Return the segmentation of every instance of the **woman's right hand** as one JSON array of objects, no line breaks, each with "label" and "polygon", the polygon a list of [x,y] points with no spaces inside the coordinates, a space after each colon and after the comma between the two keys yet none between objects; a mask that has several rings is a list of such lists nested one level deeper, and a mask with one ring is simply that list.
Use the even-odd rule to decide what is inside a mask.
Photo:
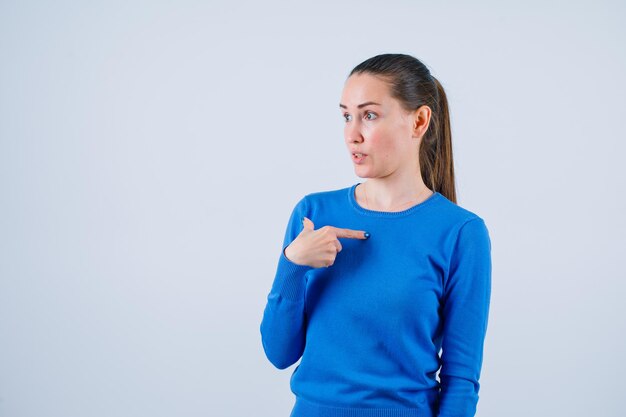
[{"label": "woman's right hand", "polygon": [[303,217],[303,229],[297,237],[284,249],[284,254],[290,261],[299,265],[305,265],[315,268],[324,267],[328,267],[334,264],[337,253],[342,250],[342,246],[338,238],[345,238],[368,239],[370,234],[366,236],[364,231],[353,230],[326,225],[317,230],[314,230],[314,224],[309,218]]}]

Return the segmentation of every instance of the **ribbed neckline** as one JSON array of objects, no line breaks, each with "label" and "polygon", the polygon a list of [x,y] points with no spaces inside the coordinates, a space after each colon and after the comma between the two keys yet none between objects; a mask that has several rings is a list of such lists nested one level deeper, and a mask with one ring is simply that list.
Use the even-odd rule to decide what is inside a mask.
[{"label": "ribbed neckline", "polygon": [[394,218],[406,216],[414,213],[442,197],[440,193],[436,191],[425,200],[407,209],[396,212],[390,212],[371,210],[360,206],[356,200],[355,191],[357,186],[362,183],[358,182],[348,188],[348,199],[352,207],[359,213],[366,216],[386,218]]}]

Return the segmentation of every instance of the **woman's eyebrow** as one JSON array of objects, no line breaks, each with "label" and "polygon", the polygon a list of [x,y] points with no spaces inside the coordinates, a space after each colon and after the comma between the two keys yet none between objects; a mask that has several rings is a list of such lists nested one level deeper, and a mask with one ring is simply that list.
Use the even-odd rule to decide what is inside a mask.
[{"label": "woman's eyebrow", "polygon": [[[370,101],[363,103],[357,106],[357,108],[361,108],[368,105],[381,105],[380,103],[372,102],[373,101]],[[341,108],[347,109],[347,106],[344,105],[340,103],[339,106]]]}]

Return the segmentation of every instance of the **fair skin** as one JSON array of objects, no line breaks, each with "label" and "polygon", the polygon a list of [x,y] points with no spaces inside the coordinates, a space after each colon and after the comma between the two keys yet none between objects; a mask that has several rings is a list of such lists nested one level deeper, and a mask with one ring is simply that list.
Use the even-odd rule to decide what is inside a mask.
[{"label": "fair skin", "polygon": [[[379,211],[401,211],[420,203],[434,193],[423,182],[420,172],[418,153],[420,142],[428,127],[432,110],[427,106],[422,106],[414,112],[405,111],[397,100],[390,96],[388,84],[379,78],[366,74],[356,74],[349,77],[345,84],[341,99],[340,108],[346,122],[344,132],[346,144],[351,158],[354,151],[367,154],[359,164],[353,159],[356,174],[362,178],[369,178],[367,182],[359,185],[355,190],[357,202],[363,207]],[[325,225],[316,230],[312,221],[305,217],[303,221],[303,230],[284,251],[285,256],[294,263],[318,268],[331,266],[342,248],[338,238],[366,239],[365,231],[348,229],[329,225]]]},{"label": "fair skin", "polygon": [[360,164],[354,163],[355,173],[360,177],[369,179],[356,187],[356,199],[361,206],[372,210],[383,211],[401,211],[418,204],[427,199],[433,192],[425,184],[421,176],[418,151],[422,138],[430,125],[431,109],[425,105],[412,112],[405,111],[397,100],[390,95],[388,84],[378,77],[367,74],[353,74],[345,83],[341,99],[340,109],[345,122],[344,135],[350,158],[353,152],[359,152],[367,154]]}]

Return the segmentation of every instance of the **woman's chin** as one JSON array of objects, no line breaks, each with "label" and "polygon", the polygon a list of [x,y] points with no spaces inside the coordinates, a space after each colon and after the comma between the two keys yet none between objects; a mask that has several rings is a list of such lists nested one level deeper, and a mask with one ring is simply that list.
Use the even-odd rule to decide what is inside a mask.
[{"label": "woman's chin", "polygon": [[365,170],[361,169],[358,168],[360,167],[355,167],[354,171],[356,175],[357,176],[361,178],[368,178],[370,177],[369,173]]}]

